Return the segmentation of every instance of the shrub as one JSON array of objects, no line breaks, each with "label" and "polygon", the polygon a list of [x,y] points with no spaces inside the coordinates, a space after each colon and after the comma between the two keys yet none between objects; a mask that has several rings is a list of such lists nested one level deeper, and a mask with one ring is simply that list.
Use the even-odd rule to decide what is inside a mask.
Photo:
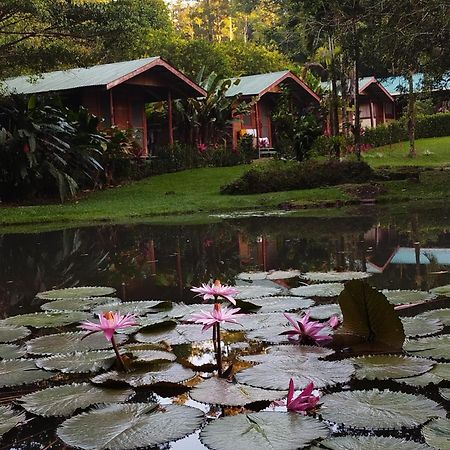
[{"label": "shrub", "polygon": [[226,194],[249,194],[314,188],[324,186],[328,186],[346,183],[357,183],[366,182],[374,177],[374,172],[366,162],[348,161],[341,162],[334,160],[325,162],[309,161],[301,163],[281,161],[272,161],[263,166],[256,167],[251,169],[238,179],[228,184],[221,187],[221,193]]}]

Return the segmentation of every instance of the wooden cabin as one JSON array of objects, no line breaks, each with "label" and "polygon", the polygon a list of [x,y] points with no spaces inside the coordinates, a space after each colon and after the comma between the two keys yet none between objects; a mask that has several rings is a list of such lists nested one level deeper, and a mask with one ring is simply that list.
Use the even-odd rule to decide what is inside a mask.
[{"label": "wooden cabin", "polygon": [[320,97],[305,83],[289,70],[277,72],[240,77],[238,84],[233,84],[226,93],[227,97],[239,96],[239,100],[249,102],[256,97],[257,99],[250,112],[234,121],[232,127],[232,140],[233,148],[237,147],[239,139],[243,134],[249,134],[254,136],[257,148],[273,149],[276,134],[272,122],[272,111],[276,108],[278,100],[285,87],[292,97],[292,101],[296,103],[300,110],[307,110],[312,107],[318,107],[320,103]]},{"label": "wooden cabin", "polygon": [[35,80],[31,80],[28,76],[6,79],[5,84],[8,92],[28,95],[35,94],[57,94],[61,96],[67,106],[71,107],[84,106],[93,114],[103,118],[105,127],[114,126],[124,129],[132,129],[137,142],[142,149],[141,156],[145,157],[151,154],[151,139],[148,132],[149,127],[147,121],[145,110],[145,105],[153,102],[168,101],[167,143],[173,144],[172,99],[199,97],[206,95],[204,90],[175,68],[159,57],[151,57],[143,59],[94,66],[87,68],[79,68],[42,74]]}]

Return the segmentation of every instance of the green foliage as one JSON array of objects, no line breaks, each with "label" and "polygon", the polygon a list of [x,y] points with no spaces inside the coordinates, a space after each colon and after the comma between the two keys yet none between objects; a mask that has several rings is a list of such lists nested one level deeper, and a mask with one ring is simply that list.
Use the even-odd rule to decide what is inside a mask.
[{"label": "green foliage", "polygon": [[355,183],[366,182],[373,178],[373,172],[369,165],[362,162],[346,161],[342,162],[334,161],[323,162],[309,161],[302,163],[298,163],[282,161],[273,161],[266,165],[251,169],[238,179],[221,187],[221,194],[250,194],[300,189],[307,189],[324,186],[331,186],[346,183]]},{"label": "green foliage", "polygon": [[329,158],[338,158],[346,153],[348,148],[351,148],[353,143],[353,139],[344,135],[328,136],[322,135],[317,138],[314,142],[311,149],[311,153],[315,155],[321,156],[325,156]]}]

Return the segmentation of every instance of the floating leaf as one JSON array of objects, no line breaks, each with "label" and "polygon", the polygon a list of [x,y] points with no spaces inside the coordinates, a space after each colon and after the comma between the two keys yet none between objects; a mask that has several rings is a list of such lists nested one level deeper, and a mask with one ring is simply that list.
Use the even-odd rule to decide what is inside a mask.
[{"label": "floating leaf", "polygon": [[258,313],[256,314],[246,314],[238,319],[239,323],[238,324],[228,323],[221,324],[221,328],[226,330],[237,331],[247,331],[259,329],[267,327],[280,326],[286,325],[288,322],[286,318],[282,314],[276,313],[270,313],[262,314]]},{"label": "floating leaf", "polygon": [[272,401],[277,400],[287,395],[287,392],[269,390],[251,387],[237,383],[228,382],[227,380],[216,378],[211,378],[196,386],[190,391],[190,396],[193,400],[204,403],[214,404],[228,406],[243,406],[253,402],[264,401]]},{"label": "floating leaf", "polygon": [[390,303],[395,305],[404,304],[413,304],[428,301],[434,298],[435,296],[426,291],[408,290],[381,290],[382,294],[386,296],[386,297]]},{"label": "floating leaf", "polygon": [[137,366],[126,373],[122,372],[113,371],[98,375],[90,380],[97,384],[113,381],[126,383],[134,387],[148,386],[158,383],[181,383],[194,377],[195,373],[191,370],[177,363],[165,361],[153,361],[153,362]]},{"label": "floating leaf", "polygon": [[206,425],[200,434],[201,441],[209,448],[215,450],[235,450],[239,448],[250,450],[270,449],[275,450],[288,450],[305,448],[314,440],[328,436],[328,428],[314,418],[298,414],[277,412],[261,412],[249,414],[242,414],[220,418]]},{"label": "floating leaf", "polygon": [[406,317],[401,319],[404,329],[406,336],[410,337],[414,337],[431,335],[436,334],[443,330],[444,325],[438,319],[434,319],[416,316],[417,317]]},{"label": "floating leaf", "polygon": [[174,361],[176,360],[176,355],[172,353],[166,351],[156,350],[131,350],[132,354],[132,358],[137,362],[150,362],[159,360]]},{"label": "floating leaf", "polygon": [[297,389],[303,389],[312,381],[316,388],[320,388],[348,382],[354,372],[354,368],[352,363],[348,361],[330,362],[332,361],[323,361],[316,358],[309,358],[301,356],[293,357],[278,357],[253,367],[248,368],[236,374],[236,378],[238,382],[261,388],[280,390],[285,390],[289,385],[290,378],[293,378]]},{"label": "floating leaf", "polygon": [[101,305],[108,305],[112,307],[122,302],[119,298],[109,297],[95,297],[91,298],[77,298],[73,299],[71,298],[51,301],[40,306],[43,311],[89,311],[93,308],[98,307]]},{"label": "floating leaf", "polygon": [[415,340],[407,340],[404,345],[404,350],[417,356],[429,357],[438,360],[444,359],[449,360],[450,358],[450,335],[442,335],[440,336],[426,337]]},{"label": "floating leaf", "polygon": [[66,373],[80,373],[95,372],[108,369],[113,365],[116,359],[115,353],[112,351],[87,351],[85,352],[78,352],[71,354],[67,354],[57,355],[46,358],[41,358],[36,361],[36,366],[46,370],[57,370]]},{"label": "floating leaf", "polygon": [[46,417],[51,416],[69,416],[74,413],[77,409],[84,409],[92,405],[115,403],[119,403],[124,402],[134,395],[134,391],[130,389],[115,389],[99,388],[87,383],[81,384],[73,384],[49,388],[23,396],[18,401],[29,412]]},{"label": "floating leaf", "polygon": [[2,323],[0,326],[0,343],[7,343],[22,339],[28,336],[32,332],[25,327],[21,326],[7,325]]},{"label": "floating leaf", "polygon": [[22,347],[17,345],[11,344],[0,344],[0,359],[16,359],[21,357],[26,354],[26,350]]},{"label": "floating leaf", "polygon": [[235,298],[240,299],[251,299],[261,297],[263,297],[280,294],[282,290],[280,287],[272,287],[257,285],[250,285],[252,286],[239,287],[239,292]]},{"label": "floating leaf", "polygon": [[282,325],[274,325],[274,326],[257,329],[247,332],[246,335],[249,340],[252,340],[266,342],[270,344],[286,344],[290,343],[287,335],[280,334],[292,328]]},{"label": "floating leaf", "polygon": [[450,419],[439,418],[430,422],[423,427],[422,432],[423,435],[427,444],[436,449],[445,450],[450,448]]},{"label": "floating leaf", "polygon": [[350,359],[356,367],[356,377],[359,379],[365,379],[373,380],[378,379],[382,380],[394,378],[406,378],[422,374],[432,369],[434,365],[433,362],[424,358],[419,358],[397,355],[369,355]]},{"label": "floating leaf", "polygon": [[371,276],[371,274],[366,272],[358,272],[352,271],[342,272],[331,271],[327,272],[309,272],[302,274],[302,277],[311,281],[326,282],[340,282],[367,278]]},{"label": "floating leaf", "polygon": [[38,293],[36,297],[43,300],[69,299],[75,299],[91,297],[106,296],[112,295],[116,292],[114,288],[108,287],[93,287],[88,286],[84,287],[76,287],[61,289],[56,289]]},{"label": "floating leaf", "polygon": [[333,316],[337,316],[342,317],[342,312],[340,306],[337,304],[331,303],[333,304],[322,305],[316,306],[309,309],[308,311],[312,319],[321,320],[329,319]]},{"label": "floating leaf", "polygon": [[0,437],[16,426],[18,424],[25,421],[25,414],[14,411],[11,407],[7,406],[0,406]]},{"label": "floating leaf", "polygon": [[[343,436],[341,437],[330,438],[320,442],[320,448],[323,448],[333,450],[426,450],[430,450],[429,446],[409,440],[405,440],[392,437],[370,436]],[[312,447],[311,450],[319,450],[319,447]]]},{"label": "floating leaf", "polygon": [[350,346],[355,350],[371,351],[375,350],[394,351],[400,351],[405,338],[402,323],[392,305],[387,301],[386,297],[363,281],[353,280],[346,284],[338,299],[343,315],[343,326],[335,332],[334,339],[335,343],[342,346]]},{"label": "floating leaf", "polygon": [[[85,337],[88,332],[69,332],[67,333],[61,333],[42,336],[28,341],[27,346],[27,352],[34,354],[63,354],[79,352],[91,350],[98,350],[112,347],[111,344],[102,333],[96,333]],[[115,338],[117,344],[121,344],[127,340],[126,335],[116,335]]]},{"label": "floating leaf", "polygon": [[341,283],[326,283],[322,284],[314,284],[306,286],[302,286],[294,288],[289,291],[294,295],[308,297],[315,297],[313,296],[322,297],[331,297],[338,296],[343,290],[345,286]]},{"label": "floating leaf", "polygon": [[118,312],[124,315],[129,314],[143,315],[148,313],[152,311],[155,307],[161,303],[160,301],[132,301],[130,302],[124,302],[119,304],[113,303],[101,305],[93,309],[93,312],[100,314],[106,311],[111,311]]},{"label": "floating leaf", "polygon": [[434,417],[445,417],[445,411],[440,405],[424,396],[408,394],[400,392],[382,391],[374,389],[367,391],[348,391],[331,394],[322,397],[322,406],[320,412],[323,418],[332,422],[360,429],[399,429],[403,427],[410,428],[419,426]]},{"label": "floating leaf", "polygon": [[168,323],[166,322],[161,324],[145,328],[135,335],[135,338],[138,342],[149,343],[165,342],[174,345],[203,341],[212,339],[212,334],[209,332],[202,332],[202,327],[198,325],[177,325],[173,322]]},{"label": "floating leaf", "polygon": [[10,325],[29,326],[36,328],[50,328],[63,326],[82,321],[89,318],[91,315],[85,312],[77,311],[67,312],[55,311],[53,312],[42,312],[19,315],[9,317],[3,320],[2,322]]},{"label": "floating leaf", "polygon": [[450,284],[449,284],[447,285],[446,285],[434,288],[430,290],[430,292],[436,295],[441,296],[450,297]]},{"label": "floating leaf", "polygon": [[266,350],[267,353],[261,354],[240,356],[239,359],[246,361],[259,363],[264,362],[269,362],[275,358],[281,357],[296,358],[300,357],[315,358],[322,358],[330,355],[334,353],[333,350],[325,347],[302,345],[282,345],[278,346],[268,347]]},{"label": "floating leaf", "polygon": [[434,367],[429,371],[421,375],[416,376],[408,378],[399,379],[398,381],[409,385],[416,386],[426,386],[429,384],[438,384],[444,381],[450,381],[450,363],[436,363]]},{"label": "floating leaf", "polygon": [[266,278],[270,280],[275,280],[288,279],[300,276],[301,272],[298,270],[292,270],[286,271],[279,270],[275,271],[272,271],[268,273]]},{"label": "floating leaf", "polygon": [[252,281],[263,280],[267,278],[268,272],[242,272],[236,276],[236,278],[241,280],[248,281]]},{"label": "floating leaf", "polygon": [[252,303],[260,307],[257,313],[262,313],[281,312],[286,311],[286,312],[309,308],[311,306],[315,303],[313,300],[305,298],[298,297],[282,296],[278,296],[274,297],[268,297],[256,298],[252,299]]},{"label": "floating leaf", "polygon": [[445,326],[450,326],[450,308],[447,308],[443,309],[437,309],[425,312],[415,317],[424,317],[430,319],[437,319],[442,322]]},{"label": "floating leaf", "polygon": [[88,450],[97,449],[124,450],[142,447],[150,447],[179,439],[195,431],[203,423],[204,417],[200,410],[186,406],[174,405],[165,405],[160,407],[153,403],[132,403],[112,405],[80,414],[66,420],[57,430],[57,435],[65,444],[75,447]]},{"label": "floating leaf", "polygon": [[439,391],[440,394],[444,399],[449,400],[450,400],[450,388],[441,388]]},{"label": "floating leaf", "polygon": [[22,385],[48,379],[52,377],[54,373],[44,371],[37,368],[33,360],[2,360],[0,363],[0,388],[4,387]]}]

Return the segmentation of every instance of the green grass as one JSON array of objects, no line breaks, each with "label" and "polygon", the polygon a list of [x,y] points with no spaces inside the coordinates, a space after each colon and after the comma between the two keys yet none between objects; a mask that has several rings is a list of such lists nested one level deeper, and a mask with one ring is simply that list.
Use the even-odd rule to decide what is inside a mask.
[{"label": "green grass", "polygon": [[450,165],[450,136],[446,137],[420,139],[416,141],[416,146],[417,156],[413,158],[408,157],[409,147],[409,142],[403,142],[390,146],[386,146],[375,148],[364,154],[363,159],[373,167],[390,166],[424,166],[433,167]]}]

